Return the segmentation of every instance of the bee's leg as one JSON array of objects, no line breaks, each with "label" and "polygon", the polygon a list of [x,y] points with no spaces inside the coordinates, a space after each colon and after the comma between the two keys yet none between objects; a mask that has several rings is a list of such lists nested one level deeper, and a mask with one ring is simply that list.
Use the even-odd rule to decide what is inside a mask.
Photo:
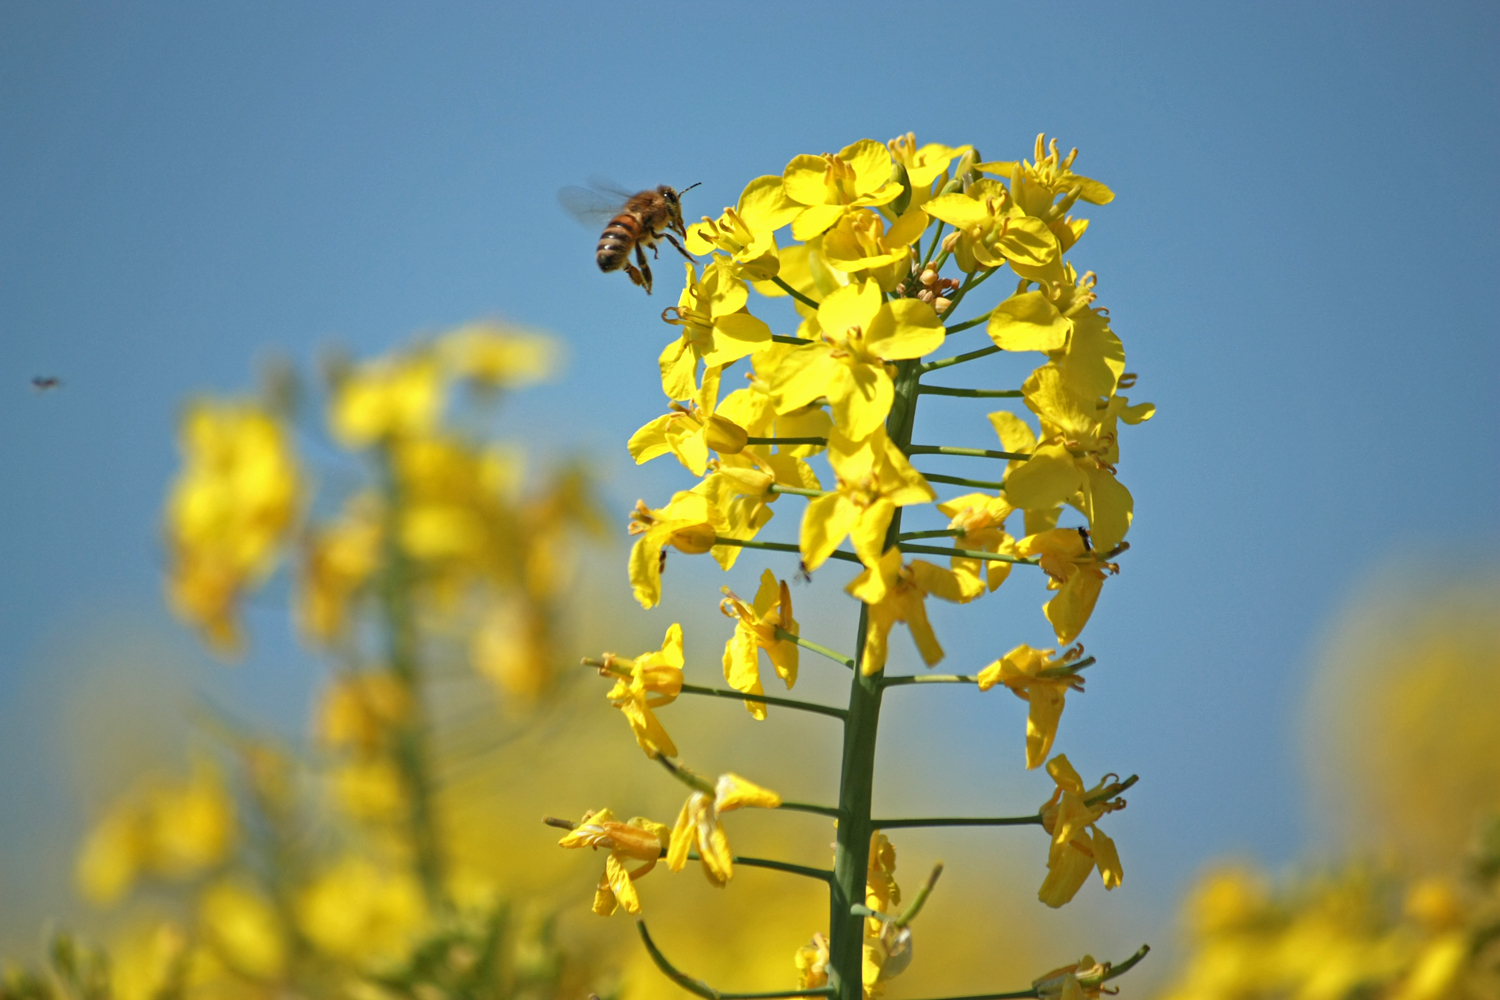
[{"label": "bee's leg", "polygon": [[637,243],[635,250],[635,256],[640,274],[632,275],[633,280],[640,279],[635,282],[644,287],[648,295],[652,292],[652,273],[641,245]]},{"label": "bee's leg", "polygon": [[625,271],[635,285],[640,286],[646,286],[646,281],[642,276],[640,271],[632,264],[625,262],[618,269]]},{"label": "bee's leg", "polygon": [[664,238],[669,242],[689,261],[696,263],[695,258],[685,250],[685,249],[671,233],[663,233]]}]

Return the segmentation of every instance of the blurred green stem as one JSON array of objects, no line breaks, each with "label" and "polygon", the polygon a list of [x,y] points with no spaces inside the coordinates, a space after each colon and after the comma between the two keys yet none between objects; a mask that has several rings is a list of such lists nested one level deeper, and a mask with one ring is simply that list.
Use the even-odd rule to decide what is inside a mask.
[{"label": "blurred green stem", "polygon": [[433,804],[433,784],[425,698],[422,680],[419,637],[412,597],[413,576],[410,562],[400,542],[403,496],[391,445],[388,441],[379,448],[378,462],[385,505],[382,564],[379,592],[385,628],[387,670],[406,692],[409,710],[395,734],[395,756],[408,800],[408,822],[416,871],[429,904],[436,910],[447,910],[444,863]]}]

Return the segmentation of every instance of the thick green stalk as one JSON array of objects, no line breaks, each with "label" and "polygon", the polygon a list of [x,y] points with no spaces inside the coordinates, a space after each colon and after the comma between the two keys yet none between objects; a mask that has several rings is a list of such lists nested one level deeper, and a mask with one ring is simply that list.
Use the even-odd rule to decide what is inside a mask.
[{"label": "thick green stalk", "polygon": [[379,462],[386,507],[382,574],[379,587],[386,637],[386,669],[407,693],[409,712],[395,733],[395,755],[408,801],[408,822],[416,870],[429,904],[437,910],[446,909],[445,868],[433,807],[433,783],[426,708],[422,679],[418,631],[412,599],[412,575],[409,560],[399,541],[403,497],[390,446],[380,448]]},{"label": "thick green stalk", "polygon": [[[871,810],[877,730],[883,690],[882,675],[864,676],[860,668],[869,625],[868,606],[861,605],[855,645],[856,668],[852,682],[843,747],[834,874],[830,896],[830,943],[829,982],[838,1000],[862,1000],[863,918],[850,912],[852,906],[865,903],[870,839],[873,832]],[[903,450],[910,445],[920,371],[918,361],[898,362],[893,404],[885,426],[891,441]],[[895,544],[900,533],[901,509],[897,508],[884,541],[886,549]]]}]

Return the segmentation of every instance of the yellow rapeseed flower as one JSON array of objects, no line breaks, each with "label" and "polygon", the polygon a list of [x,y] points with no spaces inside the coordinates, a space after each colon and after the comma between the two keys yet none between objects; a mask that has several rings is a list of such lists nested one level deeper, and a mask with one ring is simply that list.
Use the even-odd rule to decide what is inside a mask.
[{"label": "yellow rapeseed flower", "polygon": [[1039,565],[1049,577],[1048,589],[1058,592],[1045,606],[1044,613],[1053,626],[1059,643],[1065,645],[1077,638],[1091,616],[1107,573],[1118,573],[1118,565],[1110,562],[1090,546],[1087,534],[1081,529],[1065,528],[1045,531],[1025,537],[1015,545],[1018,555],[1039,557]]},{"label": "yellow rapeseed flower", "polygon": [[[963,532],[954,538],[954,547],[963,550],[1015,555],[1015,542],[1005,530],[1005,523],[1015,509],[1006,499],[982,493],[974,493],[960,496],[936,506],[937,511],[950,517],[949,528]],[[983,575],[989,592],[996,590],[1009,576],[1012,566],[1010,562],[959,557],[951,557],[950,566],[954,571],[978,578]]]},{"label": "yellow rapeseed flower", "polygon": [[719,775],[713,796],[699,790],[691,793],[681,812],[671,833],[668,854],[669,867],[674,873],[685,868],[690,849],[697,847],[705,876],[712,885],[721,887],[733,876],[733,860],[727,837],[719,818],[724,813],[745,807],[778,808],[782,800],[778,794],[731,773]]},{"label": "yellow rapeseed flower", "polygon": [[[1108,970],[1106,966],[1095,961],[1091,955],[1084,955],[1079,962],[1055,969],[1034,980],[1032,984],[1040,1000],[1098,1000],[1101,994],[1102,977]],[[1086,987],[1081,980],[1090,980]]]},{"label": "yellow rapeseed flower", "polygon": [[[577,849],[586,847],[596,850],[602,848],[610,852],[606,859],[606,869],[597,886],[592,911],[601,916],[611,916],[621,905],[629,915],[641,913],[639,897],[633,883],[654,869],[670,839],[669,827],[642,817],[634,817],[624,822],[617,821],[609,809],[587,811],[575,828],[558,841],[561,847]],[[638,862],[634,867],[629,867],[630,862]]]},{"label": "yellow rapeseed flower", "polygon": [[275,566],[279,546],[294,520],[300,492],[298,469],[285,430],[273,416],[253,404],[205,402],[192,404],[181,423],[180,442],[184,463],[166,502],[166,529],[169,564],[167,589],[174,611],[203,630],[209,643],[220,653],[235,653],[240,644],[236,602],[244,591],[260,582]]},{"label": "yellow rapeseed flower", "polygon": [[746,447],[747,430],[728,416],[715,412],[723,366],[714,366],[704,372],[700,386],[690,404],[671,402],[669,413],[656,418],[636,431],[628,443],[629,450],[638,465],[669,452],[697,477],[705,474],[711,453],[737,454]]},{"label": "yellow rapeseed flower", "polygon": [[808,503],[801,525],[799,545],[804,565],[811,571],[819,569],[846,537],[851,537],[856,552],[867,568],[876,565],[884,549],[888,528],[897,507],[934,501],[935,492],[888,438],[884,426],[877,425],[868,438],[856,441],[836,432],[830,437],[828,457],[837,477],[837,489]]},{"label": "yellow rapeseed flower", "polygon": [[862,139],[844,148],[836,155],[799,155],[788,164],[783,173],[783,182],[786,196],[801,209],[791,223],[794,239],[806,241],[821,234],[836,224],[846,213],[862,207],[885,205],[902,195],[902,184],[892,179],[892,156],[886,147],[872,140]]},{"label": "yellow rapeseed flower", "polygon": [[681,328],[680,339],[668,344],[658,358],[663,392],[672,400],[689,400],[695,395],[697,387],[697,367],[700,360],[708,368],[720,366],[751,354],[769,344],[771,335],[769,327],[746,310],[748,293],[745,283],[733,274],[732,269],[719,258],[706,266],[700,279],[693,263],[686,263],[686,284],[677,305],[664,310],[662,319]]},{"label": "yellow rapeseed flower", "polygon": [[755,281],[767,280],[778,275],[780,264],[774,232],[801,213],[802,208],[787,197],[782,178],[773,174],[753,179],[743,191],[735,208],[726,208],[717,221],[705,216],[702,222],[688,227],[685,244],[690,253],[702,255],[717,251],[727,254],[735,264],[737,277]]},{"label": "yellow rapeseed flower", "polygon": [[847,214],[821,238],[821,255],[830,267],[850,275],[852,280],[860,276],[872,278],[883,292],[890,293],[910,276],[913,253],[912,245],[921,237],[929,222],[928,216],[919,208],[910,208],[887,229],[885,221],[879,213],[866,209]]},{"label": "yellow rapeseed flower", "polygon": [[[778,638],[778,629],[796,635],[799,628],[793,614],[790,590],[785,580],[780,582],[770,570],[764,570],[754,602],[749,607],[726,587],[722,589],[726,596],[720,605],[722,613],[736,620],[735,633],[726,643],[723,659],[724,675],[730,686],[739,691],[758,695],[764,692],[760,679],[758,653],[762,648],[766,651],[777,674],[789,690],[796,684],[799,662],[799,648],[794,642]],[[744,705],[753,717],[764,720],[767,711],[765,703],[747,700]]]},{"label": "yellow rapeseed flower", "polygon": [[606,697],[623,712],[642,750],[653,759],[662,753],[671,758],[677,756],[677,748],[656,717],[653,710],[673,702],[680,692],[683,680],[683,638],[681,626],[675,623],[667,630],[661,649],[630,658],[605,654],[601,675],[615,677],[616,683]]},{"label": "yellow rapeseed flower", "polygon": [[1057,656],[1055,650],[1041,650],[1022,644],[984,668],[978,675],[978,688],[984,692],[1001,683],[1029,704],[1026,737],[1026,765],[1028,769],[1039,767],[1051,750],[1068,690],[1084,691],[1084,678],[1065,669],[1082,654],[1082,647],[1074,647]]},{"label": "yellow rapeseed flower", "polygon": [[917,146],[914,133],[909,132],[888,142],[887,146],[894,160],[905,167],[910,184],[914,191],[929,187],[933,181],[946,172],[951,162],[973,148],[968,146],[954,147],[933,143]]},{"label": "yellow rapeseed flower", "polygon": [[642,607],[649,609],[659,603],[661,595],[660,577],[665,547],[670,546],[687,554],[701,554],[713,548],[715,537],[724,525],[724,517],[701,486],[691,491],[677,492],[666,507],[653,511],[640,500],[631,515],[629,534],[639,536],[629,556],[629,576],[634,595]]},{"label": "yellow rapeseed flower", "polygon": [[411,691],[407,687],[386,671],[339,676],[325,691],[318,709],[314,727],[319,739],[330,748],[350,749],[362,755],[374,755],[391,745],[394,731],[408,720],[412,707]]},{"label": "yellow rapeseed flower", "polygon": [[827,968],[830,958],[828,938],[821,932],[815,932],[809,944],[800,946],[794,956],[794,963],[798,973],[798,989],[820,988],[827,985],[828,979]]},{"label": "yellow rapeseed flower", "polygon": [[1019,275],[1030,278],[1051,277],[1058,268],[1061,252],[1057,238],[1043,221],[1028,216],[1016,205],[1003,185],[987,178],[971,183],[967,190],[939,195],[923,203],[921,211],[954,227],[957,238],[954,244],[954,258],[961,270],[971,273],[980,269],[994,269],[1009,263]]},{"label": "yellow rapeseed flower", "polygon": [[897,621],[906,622],[925,664],[930,667],[943,659],[944,653],[927,620],[925,597],[932,595],[957,603],[966,603],[983,593],[983,585],[973,576],[951,572],[919,559],[904,566],[900,549],[893,547],[884,554],[876,565],[868,568],[846,587],[846,591],[869,606],[869,623],[861,666],[862,675],[869,676],[882,670],[887,658],[889,633]]},{"label": "yellow rapeseed flower", "polygon": [[931,305],[916,299],[900,299],[887,303],[877,283],[868,280],[842,287],[825,298],[814,316],[804,323],[803,335],[810,343],[789,349],[771,378],[771,387],[778,397],[777,411],[785,413],[805,406],[820,397],[827,397],[835,424],[851,439],[863,440],[885,421],[895,395],[887,362],[921,357],[942,346],[946,333]]},{"label": "yellow rapeseed flower", "polygon": [[1114,797],[1119,787],[1113,775],[1108,775],[1091,789],[1086,789],[1081,778],[1064,755],[1058,755],[1046,765],[1057,786],[1053,794],[1040,810],[1044,829],[1053,836],[1048,859],[1048,872],[1039,892],[1039,900],[1056,909],[1070,901],[1096,866],[1107,890],[1122,884],[1123,871],[1114,842],[1097,827],[1097,821],[1110,812],[1124,808],[1124,801]]}]

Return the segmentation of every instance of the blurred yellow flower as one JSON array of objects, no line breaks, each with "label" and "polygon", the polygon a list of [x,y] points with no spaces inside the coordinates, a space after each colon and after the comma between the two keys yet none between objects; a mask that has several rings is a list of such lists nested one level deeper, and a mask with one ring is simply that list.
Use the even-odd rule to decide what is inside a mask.
[{"label": "blurred yellow flower", "polygon": [[1039,892],[1039,899],[1050,907],[1058,908],[1070,901],[1096,866],[1106,888],[1111,890],[1122,882],[1123,871],[1114,842],[1097,827],[1097,821],[1108,813],[1125,807],[1123,800],[1115,798],[1120,785],[1111,774],[1091,789],[1086,789],[1081,778],[1064,755],[1058,755],[1046,765],[1057,786],[1052,796],[1040,809],[1044,829],[1053,836],[1048,861],[1048,872]]},{"label": "blurred yellow flower", "polygon": [[200,402],[189,407],[179,430],[184,465],[171,489],[166,507],[166,530],[169,565],[167,590],[172,606],[181,617],[204,630],[209,643],[220,653],[234,653],[241,644],[235,606],[242,592],[260,582],[275,565],[278,547],[294,520],[300,492],[298,470],[285,431],[275,417],[251,404]]},{"label": "blurred yellow flower", "polygon": [[285,970],[288,954],[286,931],[272,904],[261,892],[238,880],[223,880],[215,883],[204,892],[199,901],[200,925],[207,944],[229,968],[243,976],[262,981],[279,979]]},{"label": "blurred yellow flower", "polygon": [[492,322],[478,322],[465,325],[442,335],[435,342],[436,355],[441,364],[457,378],[466,379],[489,389],[512,388],[543,380],[552,375],[557,365],[558,343],[551,337]]},{"label": "blurred yellow flower", "polygon": [[690,850],[696,845],[705,876],[711,884],[721,887],[733,876],[733,859],[726,834],[719,820],[720,815],[743,807],[778,808],[782,800],[778,794],[731,773],[719,775],[713,796],[701,791],[694,791],[684,805],[670,836],[668,855],[669,868],[676,873],[685,867]]},{"label": "blurred yellow flower", "polygon": [[875,566],[867,568],[846,587],[846,591],[869,606],[869,624],[861,665],[862,674],[869,677],[883,669],[887,658],[889,633],[897,621],[906,622],[924,663],[930,668],[943,658],[944,653],[927,619],[925,597],[932,595],[957,603],[967,603],[983,593],[983,584],[974,577],[938,567],[922,560],[913,560],[910,565],[903,565],[901,550],[892,546]]},{"label": "blurred yellow flower", "polygon": [[395,730],[406,723],[412,710],[411,692],[405,684],[384,671],[356,674],[347,674],[337,678],[324,693],[317,712],[315,730],[320,739],[330,747],[349,748],[363,754],[374,754],[389,746]]},{"label": "blurred yellow flower", "polygon": [[181,880],[205,872],[223,860],[235,840],[235,807],[216,768],[204,761],[197,761],[186,781],[172,782],[148,780],[115,803],[86,839],[77,862],[77,878],[84,895],[96,903],[109,903],[121,897],[141,875]]},{"label": "blurred yellow flower", "polygon": [[[610,916],[622,905],[628,914],[635,915],[641,912],[639,897],[633,882],[651,871],[663,854],[670,837],[669,827],[642,817],[634,817],[622,823],[616,820],[609,809],[587,811],[575,828],[558,841],[564,848],[604,848],[610,852],[606,860],[606,870],[597,887],[592,909],[597,915]],[[641,863],[632,868],[626,866],[632,861]]]},{"label": "blurred yellow flower", "polygon": [[680,692],[683,680],[683,636],[681,626],[675,623],[667,630],[661,649],[632,658],[617,657],[606,653],[600,671],[602,675],[615,678],[615,684],[606,697],[625,715],[642,750],[653,759],[662,753],[671,758],[677,756],[677,748],[657,719],[653,710],[674,702]]},{"label": "blurred yellow flower", "polygon": [[429,353],[423,352],[378,359],[359,366],[347,374],[336,389],[329,415],[329,424],[335,439],[347,448],[360,449],[382,442],[429,434],[434,430],[446,401],[446,388],[441,367]]},{"label": "blurred yellow flower", "polygon": [[296,907],[300,932],[318,949],[335,958],[358,962],[394,961],[402,959],[428,921],[428,912],[421,888],[415,877],[406,871],[353,855],[343,858],[316,876],[301,892]]},{"label": "blurred yellow flower", "polygon": [[[759,671],[759,650],[766,650],[775,671],[789,690],[796,684],[799,661],[799,649],[795,642],[778,638],[778,629],[796,635],[798,628],[793,612],[790,590],[785,580],[780,582],[770,570],[764,570],[754,602],[749,607],[726,587],[721,588],[726,597],[720,604],[722,613],[736,620],[735,633],[726,643],[723,659],[724,675],[730,686],[739,691],[758,695],[764,693]],[[764,720],[767,711],[765,703],[747,700],[744,705],[753,717]]]},{"label": "blurred yellow flower", "polygon": [[1084,678],[1067,670],[1067,665],[1077,660],[1083,651],[1081,646],[1066,650],[1059,656],[1056,650],[1041,650],[1022,644],[981,670],[978,676],[978,688],[984,692],[1001,683],[1029,705],[1026,735],[1026,765],[1028,769],[1039,767],[1051,750],[1068,690],[1084,691]]},{"label": "blurred yellow flower", "polygon": [[371,578],[378,568],[384,539],[383,516],[379,500],[370,492],[358,493],[347,503],[342,518],[330,525],[309,530],[304,546],[297,607],[298,619],[305,634],[315,641],[327,643],[343,636],[347,627],[350,603],[354,596]]}]

